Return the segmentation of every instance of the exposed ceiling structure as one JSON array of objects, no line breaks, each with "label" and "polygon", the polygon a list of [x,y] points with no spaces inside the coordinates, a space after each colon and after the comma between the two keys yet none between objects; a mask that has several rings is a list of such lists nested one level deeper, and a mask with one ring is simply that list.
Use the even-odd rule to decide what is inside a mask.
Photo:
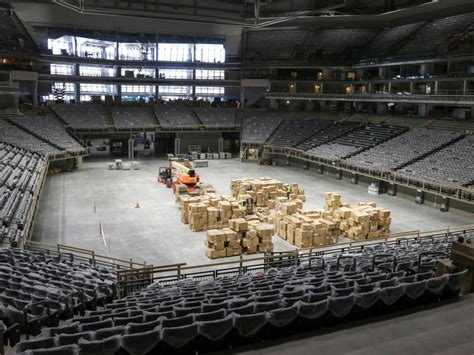
[{"label": "exposed ceiling structure", "polygon": [[[33,3],[53,4],[58,7],[66,8],[78,14],[89,15],[115,16],[197,23],[204,24],[215,24],[237,26],[242,28],[255,29],[270,27],[293,26],[313,26],[325,21],[329,18],[335,21],[342,19],[347,22],[359,21],[363,22],[368,19],[381,23],[416,16],[434,16],[444,14],[448,11],[454,13],[474,10],[474,2],[470,0],[40,0]],[[32,1],[8,1],[14,5]]]}]

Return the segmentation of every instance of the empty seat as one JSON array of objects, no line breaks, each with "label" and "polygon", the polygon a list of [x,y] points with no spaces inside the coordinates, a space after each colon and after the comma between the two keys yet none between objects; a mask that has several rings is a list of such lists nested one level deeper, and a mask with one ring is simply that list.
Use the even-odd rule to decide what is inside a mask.
[{"label": "empty seat", "polygon": [[331,313],[337,317],[343,317],[349,313],[355,303],[355,297],[354,293],[349,295],[335,298],[331,297],[328,298],[329,302],[328,308],[331,312]]},{"label": "empty seat", "polygon": [[198,333],[207,339],[212,341],[216,341],[220,339],[226,335],[233,327],[234,317],[230,315],[225,318],[216,320],[200,321],[198,323]]},{"label": "empty seat", "polygon": [[393,304],[405,294],[405,288],[404,284],[400,284],[400,285],[389,287],[384,288],[380,289],[379,298],[387,305],[391,305]]},{"label": "empty seat", "polygon": [[374,289],[374,290],[366,292],[358,293],[355,294],[355,305],[356,305],[364,309],[367,309],[371,307],[378,301],[379,297],[380,290],[378,289]]},{"label": "empty seat", "polygon": [[120,346],[120,340],[119,336],[114,336],[101,340],[92,340],[90,341],[85,339],[81,339],[77,342],[80,349],[80,354],[89,355],[113,355],[119,350]]},{"label": "empty seat", "polygon": [[197,336],[198,332],[197,323],[193,323],[191,324],[178,327],[167,327],[163,326],[161,334],[164,341],[170,345],[174,347],[178,348],[183,346],[192,340]]},{"label": "empty seat", "polygon": [[138,355],[145,354],[152,350],[161,340],[161,334],[160,329],[154,329],[152,330],[123,335],[121,338],[121,346],[131,355]]},{"label": "empty seat", "polygon": [[269,320],[268,318],[269,323],[277,327],[283,327],[287,325],[293,321],[298,315],[298,305],[295,304],[289,307],[277,309],[275,309],[269,312]]},{"label": "empty seat", "polygon": [[247,337],[256,335],[261,328],[268,322],[268,318],[266,312],[258,313],[247,315],[235,315],[234,326],[237,330],[241,336]]}]

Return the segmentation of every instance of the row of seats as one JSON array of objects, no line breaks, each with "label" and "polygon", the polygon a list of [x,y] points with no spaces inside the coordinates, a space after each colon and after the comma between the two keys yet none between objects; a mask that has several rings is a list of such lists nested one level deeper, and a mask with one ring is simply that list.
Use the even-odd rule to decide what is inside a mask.
[{"label": "row of seats", "polygon": [[19,115],[12,118],[14,122],[29,131],[39,136],[44,140],[64,150],[76,153],[85,151],[84,149],[78,141],[67,132],[63,124],[55,117],[51,115],[43,116],[31,116],[27,115],[23,116]]},{"label": "row of seats", "polygon": [[165,128],[181,127],[182,128],[195,128],[201,126],[201,124],[198,120],[193,111],[189,108],[183,105],[172,105],[166,106],[154,106],[153,109],[158,120],[160,125]]},{"label": "row of seats", "polygon": [[115,127],[120,128],[151,128],[156,127],[157,121],[151,109],[146,107],[112,107],[111,112]]},{"label": "row of seats", "polygon": [[371,58],[382,57],[385,55],[389,54],[391,50],[401,43],[408,37],[412,35],[417,31],[423,26],[425,25],[425,22],[419,22],[415,23],[407,24],[385,29],[375,36],[368,44],[365,48],[364,52],[364,56]]},{"label": "row of seats", "polygon": [[245,143],[253,143],[262,144],[267,141],[270,136],[281,123],[283,119],[281,115],[276,113],[252,114],[252,112],[249,116],[243,117],[242,121],[241,130],[241,141]]},{"label": "row of seats", "polygon": [[76,104],[72,105],[62,104],[50,106],[56,114],[72,128],[81,129],[101,129],[108,128],[107,118],[105,108],[99,104]]},{"label": "row of seats", "polygon": [[174,353],[219,344],[222,348],[260,335],[266,330],[272,338],[276,329],[286,330],[299,322],[309,321],[328,322],[352,316],[359,317],[398,306],[402,308],[432,298],[436,299],[444,295],[457,295],[467,271],[436,277],[432,271],[408,275],[403,271],[394,273],[374,272],[336,272],[326,273],[322,270],[292,267],[288,269],[272,269],[261,275],[223,278],[213,282],[183,281],[176,287],[152,287],[140,295],[126,298],[101,311],[92,311],[85,317],[73,319],[65,326],[50,328],[46,333],[46,337],[20,343],[17,348],[18,353],[32,354],[57,353],[61,351],[66,354],[77,352],[88,354],[98,350],[113,354],[118,353],[123,349],[129,354],[162,353]]},{"label": "row of seats", "polygon": [[194,111],[197,115],[199,119],[203,124],[206,128],[227,127],[232,127],[232,128],[236,126],[236,109],[230,108],[194,108]]},{"label": "row of seats", "polygon": [[310,118],[306,119],[289,119],[285,120],[269,139],[267,143],[270,145],[278,147],[293,147],[316,133],[319,130],[331,124],[331,120],[319,119],[313,119]]},{"label": "row of seats", "polygon": [[425,156],[451,142],[460,138],[463,134],[459,132],[438,130],[425,128],[413,128],[405,133],[361,153],[353,156],[346,160],[355,165],[373,169],[382,169],[397,170],[412,162]]},{"label": "row of seats", "polygon": [[5,9],[0,9],[0,30],[2,34],[0,38],[0,48],[12,52],[19,53],[35,53],[37,49],[35,44],[22,25],[16,15],[9,10]]},{"label": "row of seats", "polygon": [[29,151],[39,153],[43,155],[49,153],[60,153],[60,150],[54,146],[30,134],[18,127],[9,122],[5,119],[0,119],[0,141]]},{"label": "row of seats", "polygon": [[46,167],[46,162],[40,155],[0,142],[0,223],[3,227],[0,231],[0,241],[3,241],[7,236],[12,246],[18,245],[21,237],[21,234],[27,222],[27,218],[32,207],[34,193],[36,192],[40,177]]},{"label": "row of seats", "polygon": [[[207,280],[185,279],[171,285],[163,285],[157,282],[142,291],[105,305],[102,309],[87,311],[84,316],[72,319],[66,324],[49,328],[42,337],[20,343],[17,347],[18,353],[31,354],[91,354],[97,352],[111,354],[182,353],[222,349],[256,337],[274,338],[276,334],[286,334],[290,329],[307,330],[315,325],[329,324],[353,317],[355,319],[439,299],[441,297],[457,295],[467,271],[439,276],[434,275],[435,262],[449,253],[454,237],[438,237],[431,239],[424,239],[385,244],[381,243],[343,252],[330,252],[314,260],[308,259],[300,265],[281,268],[271,268],[262,273],[227,276]],[[465,233],[464,238],[473,237]]]},{"label": "row of seats", "polygon": [[411,40],[409,41],[397,51],[393,54],[402,55],[420,53],[429,53],[434,51],[442,44],[449,40],[450,37],[462,32],[470,25],[474,22],[474,12],[468,13],[436,19],[422,27],[415,34]]},{"label": "row of seats", "polygon": [[314,135],[303,141],[296,146],[296,148],[302,150],[307,151],[311,149],[331,141],[350,132],[355,130],[360,127],[360,124],[355,122],[348,122],[344,121],[342,122],[337,122],[333,125],[331,125],[319,131]]},{"label": "row of seats", "polygon": [[400,170],[401,174],[416,178],[420,178],[437,183],[444,182],[462,185],[466,186],[474,184],[474,135],[468,135],[460,140]]},{"label": "row of seats", "polygon": [[116,274],[105,268],[97,268],[87,264],[82,264],[41,253],[30,252],[22,249],[11,248],[9,249],[0,249],[0,319],[4,326],[4,334],[10,346],[14,346],[20,339],[21,334],[38,335],[42,327],[59,325],[59,320],[70,318],[77,312],[84,314],[86,308],[95,308],[97,304],[103,304],[112,297]]},{"label": "row of seats", "polygon": [[388,126],[369,124],[353,131],[338,137],[326,144],[323,144],[309,150],[306,153],[313,156],[330,160],[336,160],[349,157],[350,156],[377,145],[402,133],[408,129],[402,127]]}]

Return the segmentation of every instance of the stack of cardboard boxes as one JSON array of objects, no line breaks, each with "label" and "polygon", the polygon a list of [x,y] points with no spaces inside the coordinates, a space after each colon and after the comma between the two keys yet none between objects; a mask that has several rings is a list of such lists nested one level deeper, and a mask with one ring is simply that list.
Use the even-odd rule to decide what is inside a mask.
[{"label": "stack of cardboard boxes", "polygon": [[207,235],[204,239],[204,243],[207,248],[206,251],[206,256],[212,259],[230,256],[240,255],[242,251],[240,237],[238,233],[229,228],[219,229],[220,230],[212,229],[207,231]]},{"label": "stack of cardboard boxes", "polygon": [[273,226],[257,221],[249,222],[242,218],[238,218],[229,220],[229,228],[217,229],[208,230],[204,242],[207,248],[206,253],[208,257],[213,259],[222,257],[240,255],[241,253],[248,254],[252,254],[258,252],[268,252],[273,250],[272,235],[273,237]]},{"label": "stack of cardboard boxes", "polygon": [[371,203],[360,203],[356,206],[346,207],[342,207],[333,213],[337,213],[340,219],[340,228],[344,236],[354,240],[362,240],[383,238],[389,235],[391,219],[389,209],[377,208],[376,204],[373,202]]}]

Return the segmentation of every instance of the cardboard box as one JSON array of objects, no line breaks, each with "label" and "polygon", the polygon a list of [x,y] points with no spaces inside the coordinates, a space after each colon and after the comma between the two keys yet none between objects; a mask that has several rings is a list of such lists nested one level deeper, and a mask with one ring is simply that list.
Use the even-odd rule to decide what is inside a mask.
[{"label": "cardboard box", "polygon": [[233,219],[229,220],[229,227],[235,231],[238,232],[248,231],[248,224],[246,220],[242,218],[235,218],[237,219]]}]

